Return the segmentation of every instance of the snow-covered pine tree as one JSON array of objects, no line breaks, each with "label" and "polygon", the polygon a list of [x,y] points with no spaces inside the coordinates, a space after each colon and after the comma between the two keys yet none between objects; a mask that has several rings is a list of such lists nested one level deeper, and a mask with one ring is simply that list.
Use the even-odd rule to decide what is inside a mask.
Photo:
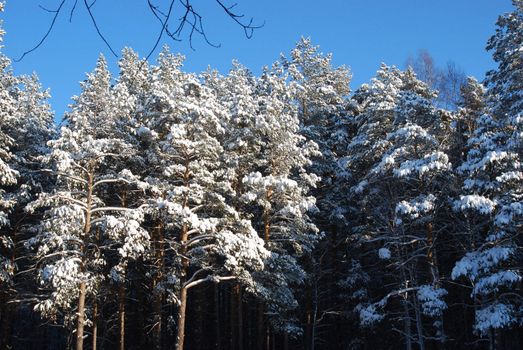
[{"label": "snow-covered pine tree", "polygon": [[271,251],[271,257],[264,270],[256,274],[257,290],[266,307],[272,327],[275,332],[294,336],[302,331],[296,323],[296,314],[292,311],[297,307],[295,288],[303,283],[306,275],[298,259],[304,254],[309,254],[318,238],[317,230],[309,215],[316,210],[315,200],[309,192],[317,183],[318,177],[307,169],[311,164],[311,158],[318,154],[317,145],[300,134],[299,123],[295,107],[291,102],[293,94],[281,72],[273,72],[266,68],[256,85],[257,105],[257,112],[255,124],[256,134],[261,135],[262,143],[257,164],[258,170],[245,175],[242,181],[247,193],[243,195],[244,202],[254,204],[255,224],[264,240],[267,248]]},{"label": "snow-covered pine tree", "polygon": [[317,320],[321,318],[324,322],[338,322],[325,317],[323,308],[333,308],[334,298],[338,294],[335,289],[338,281],[335,269],[339,267],[341,258],[336,248],[344,238],[342,233],[346,232],[347,224],[345,217],[348,206],[346,202],[345,188],[347,171],[343,161],[349,139],[348,120],[348,95],[350,91],[349,85],[351,77],[349,69],[343,66],[333,67],[331,54],[323,54],[318,47],[313,45],[310,38],[300,38],[289,58],[283,57],[279,61],[288,76],[294,92],[292,101],[298,108],[298,116],[300,123],[300,133],[317,144],[322,155],[313,159],[309,171],[318,175],[321,179],[312,193],[317,199],[318,212],[314,219],[320,231],[325,234],[315,249],[316,253],[309,257],[310,275],[306,282],[307,291],[303,296],[308,307],[305,317],[308,321],[306,327],[306,337],[309,343],[315,342],[317,337],[322,337],[316,332]]},{"label": "snow-covered pine tree", "polygon": [[178,316],[176,349],[183,349],[188,291],[204,282],[218,282],[233,279],[247,285],[253,286],[251,272],[262,269],[268,253],[263,246],[263,242],[252,227],[250,221],[243,219],[227,200],[231,196],[232,186],[222,159],[223,149],[220,141],[224,132],[221,121],[226,115],[210,89],[201,84],[196,75],[183,73],[180,69],[183,59],[164,50],[160,56],[158,66],[153,68],[152,95],[144,112],[148,121],[147,128],[142,134],[150,138],[152,153],[149,158],[157,169],[148,180],[151,202],[151,214],[159,220],[158,229],[164,243],[162,270],[158,272],[162,277],[157,283],[158,293],[165,293],[170,300],[178,304]]},{"label": "snow-covered pine tree", "polygon": [[[413,343],[424,349],[428,338],[445,342],[441,317],[446,305],[442,298],[447,292],[442,288],[437,261],[437,240],[440,229],[437,220],[437,212],[444,206],[445,200],[441,194],[450,175],[450,166],[447,155],[441,150],[440,143],[442,125],[441,114],[431,103],[435,93],[416,78],[412,70],[402,72],[393,67],[382,66],[371,86],[365,86],[354,95],[362,110],[355,120],[359,125],[357,134],[349,146],[352,155],[348,159],[348,165],[354,177],[354,186],[351,191],[353,197],[364,211],[362,223],[358,228],[364,254],[370,249],[375,249],[375,256],[384,262],[378,266],[386,267],[389,272],[382,277],[389,281],[386,288],[379,287],[373,291],[382,295],[377,302],[357,306],[362,325],[369,325],[386,317],[392,310],[382,316],[381,310],[398,307],[395,311],[401,315],[397,320],[403,323],[403,334],[407,348],[411,348]],[[426,330],[426,320],[433,322],[434,330]],[[388,322],[396,323],[394,319],[388,318]],[[377,263],[373,258],[371,264]]]},{"label": "snow-covered pine tree", "polygon": [[513,2],[516,9],[511,13],[501,16],[498,20],[496,34],[489,40],[487,48],[493,51],[494,60],[498,63],[498,68],[487,74],[487,85],[488,107],[479,119],[474,133],[468,142],[467,160],[457,169],[466,177],[463,184],[463,194],[456,200],[454,205],[456,210],[463,213],[470,224],[469,250],[456,264],[452,272],[453,279],[465,278],[469,280],[472,286],[471,296],[475,310],[475,320],[474,329],[480,337],[488,337],[490,349],[502,348],[508,345],[512,338],[507,337],[511,329],[521,327],[521,282],[522,278],[520,269],[523,213],[522,197],[523,179],[521,162],[523,157],[522,136],[522,119],[523,107],[522,102],[523,61],[521,53],[523,46],[523,2],[517,0]]},{"label": "snow-covered pine tree", "polygon": [[[14,76],[11,67],[11,61],[0,52],[0,93],[1,97],[0,116],[0,306],[0,343],[7,347],[11,346],[10,339],[15,308],[14,299],[17,299],[17,305],[22,301],[20,296],[28,294],[29,290],[19,290],[23,287],[16,274],[21,268],[25,270],[26,264],[23,242],[26,238],[26,226],[33,224],[33,218],[23,214],[23,208],[26,203],[31,200],[43,180],[34,170],[36,169],[35,158],[45,152],[45,143],[48,137],[53,135],[53,120],[49,105],[46,100],[49,96],[48,91],[43,92],[36,76]],[[4,32],[0,27],[0,43],[3,39]],[[0,3],[0,11],[3,11],[3,3]]]},{"label": "snow-covered pine tree", "polygon": [[493,113],[498,117],[512,118],[523,112],[523,60],[521,52],[521,48],[523,40],[523,1],[519,0],[513,0],[514,11],[498,17],[496,33],[489,40],[487,46],[487,50],[492,51],[493,59],[498,65],[497,69],[492,70],[488,72],[485,81],[488,91],[489,99],[489,103]]},{"label": "snow-covered pine tree", "polygon": [[511,289],[521,278],[515,269],[510,267],[510,262],[516,252],[517,212],[517,200],[514,207],[511,197],[517,189],[521,171],[517,154],[506,150],[506,136],[501,130],[499,122],[486,113],[477,122],[477,127],[473,136],[468,143],[467,159],[458,169],[465,177],[462,194],[454,203],[455,210],[463,213],[469,225],[469,237],[467,245],[470,249],[462,259],[457,262],[452,272],[452,278],[466,277],[474,285],[471,296],[477,306],[475,328],[481,336],[489,335],[494,339],[491,331],[508,327],[516,323],[515,312],[511,299]]},{"label": "snow-covered pine tree", "polygon": [[[212,89],[219,102],[227,112],[221,120],[224,133],[222,137],[224,166],[227,170],[227,177],[231,186],[230,197],[230,202],[243,220],[247,220],[251,225],[256,224],[256,215],[251,205],[243,200],[243,196],[248,190],[243,183],[243,179],[246,175],[259,170],[264,160],[260,153],[264,142],[264,137],[261,131],[257,126],[258,114],[258,97],[256,93],[257,80],[249,70],[236,61],[232,61],[232,67],[227,76],[221,76],[215,71],[207,71],[204,75],[205,85]],[[243,321],[243,310],[248,309],[250,304],[258,300],[258,290],[253,286],[243,286],[239,284],[228,285],[229,291],[225,285],[222,290],[215,289],[215,297],[219,299],[220,295],[230,295],[230,312],[226,315],[229,319],[231,332],[229,343],[231,347],[238,346],[239,350],[243,347],[245,323]],[[247,342],[253,346],[258,341],[259,347],[265,336],[262,324],[258,324],[258,339],[249,338]],[[220,306],[219,302],[215,307],[217,320]],[[257,322],[264,323],[264,319],[259,316]],[[218,329],[225,327],[217,325]]]},{"label": "snow-covered pine tree", "polygon": [[[127,169],[120,169],[110,164],[121,164],[114,160],[132,156],[134,148],[123,139],[118,138],[118,114],[128,109],[129,99],[121,96],[122,91],[111,90],[111,76],[107,69],[105,59],[101,56],[95,69],[82,84],[82,93],[73,99],[71,111],[65,115],[66,126],[61,127],[59,138],[49,141],[50,153],[41,159],[47,168],[42,170],[56,177],[56,183],[27,207],[30,212],[40,208],[45,211],[41,223],[37,228],[37,235],[27,243],[35,248],[35,260],[40,286],[47,296],[34,307],[45,316],[53,318],[64,314],[66,325],[76,321],[76,349],[82,349],[84,341],[84,326],[92,324],[92,313],[100,287],[110,269],[108,256],[115,243],[122,259],[135,257],[143,253],[149,242],[149,235],[139,226],[144,213],[138,208],[128,208],[113,204],[113,199],[107,196],[107,186],[120,183],[134,184],[138,179]],[[96,332],[93,332],[93,347],[96,347]]]},{"label": "snow-covered pine tree", "polygon": [[[321,156],[314,159],[310,170],[321,178],[315,191],[321,215],[332,225],[345,226],[345,219],[340,188],[344,181],[338,181],[338,177],[344,178],[347,170],[340,163],[345,154],[349,136],[348,134],[347,99],[350,90],[349,85],[351,77],[350,71],[344,66],[332,67],[332,54],[324,54],[319,51],[319,47],[312,45],[310,38],[301,38],[292,51],[289,59],[282,57],[281,64],[290,79],[293,93],[292,100],[298,107],[298,116],[300,123],[300,131],[307,139],[315,142],[318,146]],[[333,227],[320,229],[332,231]]]},{"label": "snow-covered pine tree", "polygon": [[[17,184],[19,173],[14,165],[14,156],[11,150],[15,144],[15,140],[9,133],[9,127],[13,125],[20,116],[17,110],[17,97],[19,93],[19,81],[12,73],[10,69],[10,60],[1,53],[0,60],[0,139],[0,227],[2,233],[0,237],[0,280],[2,283],[2,295],[5,291],[3,290],[12,283],[12,278],[15,267],[9,252],[12,251],[14,243],[10,234],[4,234],[4,230],[8,230],[10,224],[9,215],[16,203],[15,199],[12,195],[13,187]],[[3,31],[1,28],[0,39],[3,40]],[[0,7],[3,11],[3,2]]]},{"label": "snow-covered pine tree", "polygon": [[477,122],[481,116],[485,113],[486,101],[486,92],[484,86],[473,77],[467,77],[466,82],[461,88],[460,102],[457,106],[458,108],[456,112],[452,114],[453,122],[452,137],[449,138],[449,155],[454,165],[460,165],[466,158],[467,144],[468,140],[473,136]]},{"label": "snow-covered pine tree", "polygon": [[14,156],[11,149],[15,144],[15,140],[10,136],[8,128],[17,118],[15,98],[12,96],[17,87],[12,85],[15,79],[10,72],[6,71],[9,63],[8,59],[3,54],[0,58],[1,69],[0,74],[0,117],[0,306],[0,342],[3,344],[9,344],[10,333],[9,326],[11,322],[9,318],[10,310],[8,303],[15,293],[14,286],[14,276],[16,267],[15,262],[15,247],[17,239],[14,235],[15,231],[12,228],[11,216],[16,205],[16,186],[19,179],[19,173],[16,169]]}]

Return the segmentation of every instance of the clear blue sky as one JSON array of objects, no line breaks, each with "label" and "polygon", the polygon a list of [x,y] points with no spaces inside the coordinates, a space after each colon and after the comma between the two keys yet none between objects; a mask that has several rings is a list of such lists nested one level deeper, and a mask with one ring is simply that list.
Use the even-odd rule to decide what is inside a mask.
[{"label": "clear blue sky", "polygon": [[[265,26],[255,32],[252,39],[246,39],[241,29],[224,14],[213,0],[193,0],[193,5],[201,11],[209,39],[221,44],[221,48],[212,48],[197,36],[194,40],[195,51],[190,49],[188,41],[175,42],[164,39],[173,52],[180,52],[187,56],[185,67],[186,71],[200,72],[210,66],[226,73],[230,66],[231,60],[235,58],[258,74],[262,65],[269,65],[278,58],[280,52],[288,53],[300,36],[309,36],[325,53],[333,52],[335,65],[346,64],[353,72],[352,89],[371,79],[381,62],[403,66],[408,55],[416,55],[420,49],[428,49],[438,65],[452,59],[468,73],[482,79],[486,71],[494,67],[490,54],[484,51],[487,39],[493,34],[498,15],[512,10],[511,0],[251,0],[237,0],[237,10],[261,22],[265,21]],[[108,58],[112,70],[116,73],[116,60],[98,37],[83,6],[83,0],[79,0],[73,21],[69,24],[69,12],[75,0],[67,0],[62,14],[57,20],[54,30],[42,47],[19,62],[12,62],[17,75],[37,72],[43,85],[51,89],[53,107],[59,119],[66,109],[72,95],[79,92],[78,84],[93,67],[100,51]],[[102,30],[117,52],[127,45],[144,55],[150,50],[161,27],[148,11],[146,0],[98,0],[93,9]],[[4,53],[14,59],[37,43],[46,30],[53,15],[40,9],[39,4],[49,8],[56,8],[61,0],[8,0],[3,18],[6,34]],[[168,4],[168,0],[155,0],[159,4]],[[181,10],[178,6],[174,15],[179,15]]]}]

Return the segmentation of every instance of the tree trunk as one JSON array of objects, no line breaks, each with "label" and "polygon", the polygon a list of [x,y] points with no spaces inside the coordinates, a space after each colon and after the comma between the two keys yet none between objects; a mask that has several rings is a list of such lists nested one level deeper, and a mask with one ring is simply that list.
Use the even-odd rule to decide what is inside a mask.
[{"label": "tree trunk", "polygon": [[306,301],[306,321],[305,330],[304,343],[303,345],[304,349],[308,350],[312,350],[311,342],[312,338],[312,292],[310,288],[307,288],[305,297]]},{"label": "tree trunk", "polygon": [[191,297],[189,300],[192,302],[186,307],[194,312],[194,321],[190,323],[190,318],[188,323],[192,325],[191,330],[192,339],[194,339],[192,346],[197,349],[207,349],[211,347],[210,337],[207,336],[206,329],[206,311],[207,301],[206,297],[208,296],[207,290],[203,289],[196,289],[191,292]]},{"label": "tree trunk", "polygon": [[423,328],[421,314],[419,304],[414,296],[414,298],[413,298],[414,302],[414,310],[416,318],[416,326],[419,349],[420,350],[425,350],[425,344]]},{"label": "tree trunk", "polygon": [[237,290],[235,284],[230,287],[230,293],[229,314],[230,318],[229,320],[230,324],[229,347],[230,350],[235,350],[237,346],[237,324],[238,326],[237,319],[237,314],[235,309],[237,297],[236,296]]},{"label": "tree trunk", "polygon": [[1,323],[0,328],[1,326],[0,339],[0,349],[10,349],[11,332],[12,316],[12,305],[7,303],[8,298],[0,292],[0,317]]},{"label": "tree trunk", "polygon": [[[147,298],[144,293],[144,289],[140,287],[136,288],[137,298],[137,304],[135,314],[133,317],[136,321],[134,325],[134,328],[137,334],[133,334],[137,340],[137,348],[142,349],[146,347],[146,340],[148,337],[145,332],[146,325],[145,316],[148,309],[147,305],[148,305]],[[138,287],[145,281],[140,280],[141,283],[137,283]],[[142,264],[142,262],[139,263]]]},{"label": "tree trunk", "polygon": [[266,329],[266,350],[271,350],[271,331],[269,326],[267,326]]},{"label": "tree trunk", "polygon": [[122,283],[120,283],[118,295],[119,299],[119,309],[118,307],[119,313],[118,317],[119,321],[119,350],[125,350],[125,312],[126,314],[125,305],[125,285]]},{"label": "tree trunk", "polygon": [[[259,340],[259,349],[263,349],[265,344],[265,350],[270,350],[270,327],[267,325],[265,325],[265,308],[262,302],[260,305],[258,314]],[[265,245],[268,249],[268,243],[270,239],[270,232],[271,228],[270,217],[270,210],[267,208],[265,208],[263,213],[264,229],[264,239]],[[266,191],[266,196],[268,202],[272,196],[272,191],[269,187]],[[265,330],[265,335],[263,334]],[[262,340],[265,338],[265,341]]]},{"label": "tree trunk", "polygon": [[[434,246],[435,242],[434,239],[433,226],[433,222],[428,222],[426,226],[427,234],[427,239],[428,247],[427,258],[429,266],[432,283],[436,288],[440,288],[440,282],[439,269],[437,264],[437,260],[436,251]],[[439,321],[436,326],[437,331],[439,347],[444,348],[443,344],[445,343],[445,332],[443,324],[443,317],[439,316]]]},{"label": "tree trunk", "polygon": [[489,332],[489,350],[496,350],[495,341],[494,329],[493,331],[492,328]]},{"label": "tree trunk", "polygon": [[[126,295],[125,284],[125,277],[123,281],[120,282],[118,290],[118,316],[119,338],[119,350],[125,350],[125,315],[126,311],[125,306],[125,299]],[[127,191],[124,189],[121,194],[121,206],[126,209],[127,206]],[[124,271],[124,276],[125,276],[125,272]]]},{"label": "tree trunk", "polygon": [[255,335],[253,331],[254,326],[252,326],[256,324],[256,315],[255,311],[256,311],[255,307],[252,306],[256,304],[250,301],[252,300],[248,300],[246,304],[246,315],[247,313],[246,322],[246,328],[247,332],[246,337],[246,345],[247,349],[254,349],[255,347],[252,342],[256,342]]},{"label": "tree trunk", "polygon": [[[187,289],[185,285],[184,285],[187,279],[187,275],[189,266],[189,261],[185,256],[187,252],[186,243],[188,239],[188,233],[189,229],[187,225],[183,225],[182,230],[180,237],[181,248],[180,250],[182,258],[182,268],[180,280],[181,289],[179,298],[180,302],[178,321],[177,337],[176,346],[176,350],[183,350],[184,346],[185,328],[186,315],[187,299]],[[183,207],[185,208],[187,204],[187,199],[185,199]]]},{"label": "tree trunk", "polygon": [[428,245],[427,258],[429,265],[430,272],[433,284],[439,284],[439,274],[435,252],[433,245],[434,245],[433,225],[430,221],[426,226],[427,234],[427,241]]},{"label": "tree trunk", "polygon": [[183,286],[180,293],[180,302],[178,318],[177,340],[175,350],[183,350],[184,346],[185,326],[186,315],[187,297],[187,289]]},{"label": "tree trunk", "polygon": [[[419,350],[425,350],[425,337],[423,327],[423,322],[422,318],[420,305],[417,296],[413,295],[411,299],[415,318],[417,337],[417,341]],[[418,285],[416,278],[416,273],[411,267],[408,271],[410,276],[410,280],[413,285]]]},{"label": "tree trunk", "polygon": [[98,319],[98,304],[96,300],[94,300],[93,305],[93,320],[92,339],[92,350],[97,350],[97,339],[98,323],[97,325]]},{"label": "tree trunk", "polygon": [[404,322],[404,332],[406,339],[406,350],[412,350],[412,346],[411,327],[411,322],[408,309],[407,300],[404,300],[403,303],[405,317]]},{"label": "tree trunk", "polygon": [[[98,317],[99,313],[98,308],[98,301],[96,297],[95,297],[93,301],[93,319],[92,340],[92,350],[96,350],[97,348],[97,341],[98,341],[97,337],[98,329]],[[100,232],[99,228],[97,228],[95,237],[96,241],[96,245],[99,246],[100,244]],[[103,347],[103,341],[102,343],[102,349]]]},{"label": "tree trunk", "polygon": [[76,350],[83,350],[83,340],[84,330],[85,308],[86,286],[86,282],[82,281],[80,284],[79,290],[78,313],[76,336]]},{"label": "tree trunk", "polygon": [[237,294],[237,300],[238,322],[238,350],[242,350],[244,349],[243,328],[243,318],[242,291],[241,287],[238,283],[236,286],[237,291],[236,296]]},{"label": "tree trunk", "polygon": [[[183,224],[180,236],[180,244],[181,246],[180,251],[182,259],[182,267],[180,279],[180,284],[181,288],[179,298],[180,302],[178,318],[178,324],[176,346],[176,350],[183,350],[184,346],[187,299],[187,288],[185,284],[187,280],[187,275],[189,267],[189,261],[186,257],[187,251],[186,242],[188,241],[189,227],[185,224]],[[190,157],[187,153],[185,156],[185,168],[183,176],[183,185],[188,189],[190,185],[190,171],[189,167],[190,161]],[[184,209],[188,207],[188,197],[186,193],[181,204]]]},{"label": "tree trunk", "polygon": [[259,303],[258,310],[258,325],[257,323],[258,331],[257,337],[258,341],[258,350],[264,350],[264,307],[263,303]]},{"label": "tree trunk", "polygon": [[[93,175],[92,170],[88,173],[87,194],[87,199],[85,217],[85,223],[83,233],[83,239],[81,265],[81,271],[85,272],[86,256],[86,240],[91,228],[91,210],[92,202],[93,180]],[[78,314],[76,334],[76,350],[83,350],[84,327],[85,313],[86,285],[86,281],[81,281],[79,287]]]},{"label": "tree trunk", "polygon": [[153,305],[154,319],[153,338],[155,349],[160,350],[162,349],[162,320],[163,298],[161,292],[156,288],[161,282],[163,278],[164,259],[163,228],[163,223],[160,218],[154,231],[155,235],[154,244],[155,242],[155,257],[156,273],[153,282],[153,286],[154,300]]},{"label": "tree trunk", "polygon": [[220,316],[220,288],[219,284],[214,284],[214,294],[215,316],[215,339],[214,346],[215,350],[221,350],[221,337]]},{"label": "tree trunk", "polygon": [[315,350],[316,338],[316,331],[318,315],[318,287],[317,282],[318,281],[314,280],[313,285],[313,297],[312,301],[313,305],[312,312],[313,310],[312,317],[312,321],[311,340],[311,350]]},{"label": "tree trunk", "polygon": [[[269,208],[265,208],[263,212],[264,230],[264,240],[266,244],[269,242],[270,238],[270,232],[271,228],[270,219],[270,210]],[[265,195],[266,195],[266,200],[270,202],[271,198],[272,198],[273,192],[271,188],[267,188]]]},{"label": "tree trunk", "polygon": [[[406,350],[412,350],[411,320],[410,315],[409,309],[408,292],[405,292],[403,296],[402,305],[404,309],[404,320],[403,320],[405,340],[405,346]],[[407,278],[404,267],[400,268],[400,276],[402,280],[402,285],[406,287],[407,285]]]}]

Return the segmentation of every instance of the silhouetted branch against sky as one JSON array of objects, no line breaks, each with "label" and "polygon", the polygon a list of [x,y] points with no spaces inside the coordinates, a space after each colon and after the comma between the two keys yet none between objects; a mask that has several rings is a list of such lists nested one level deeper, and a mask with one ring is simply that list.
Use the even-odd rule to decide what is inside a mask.
[{"label": "silhouetted branch against sky", "polygon": [[[174,0],[164,1],[160,4],[152,0],[142,0],[146,1],[151,14],[158,20],[159,24],[160,30],[154,41],[154,45],[146,56],[147,60],[152,55],[165,35],[175,41],[181,41],[184,35],[187,34],[191,49],[193,49],[192,41],[195,35],[201,36],[208,45],[215,47],[220,47],[220,44],[211,42],[208,37],[204,28],[204,19],[191,0]],[[49,8],[38,4],[39,8],[48,13],[52,16],[51,21],[44,34],[35,46],[24,52],[16,61],[20,61],[27,55],[33,52],[43,45],[46,40],[53,30],[56,22],[61,13],[67,10],[67,5],[70,5],[69,14],[69,22],[72,22],[74,15],[78,8],[79,0],[56,0],[56,8]],[[243,29],[245,35],[249,40],[256,29],[263,27],[265,23],[257,24],[253,17],[248,18],[242,13],[236,11],[237,3],[233,3],[229,4],[222,0],[214,0],[217,6],[217,10],[223,13]],[[85,9],[98,36],[104,43],[114,56],[118,58],[118,55],[111,45],[110,41],[104,34],[103,28],[99,26],[94,6],[104,1],[90,0],[82,0],[81,2]],[[181,8],[182,16],[177,18],[173,16],[175,7]]]}]

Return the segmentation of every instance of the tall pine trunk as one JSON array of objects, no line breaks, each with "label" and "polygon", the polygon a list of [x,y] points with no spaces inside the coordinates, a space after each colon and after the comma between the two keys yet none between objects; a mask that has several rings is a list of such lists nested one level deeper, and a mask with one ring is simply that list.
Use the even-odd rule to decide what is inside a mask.
[{"label": "tall pine trunk", "polygon": [[177,340],[175,350],[183,350],[184,346],[185,330],[186,312],[187,302],[187,288],[182,287],[180,293],[180,298],[179,296],[180,302],[178,320]]},{"label": "tall pine trunk", "polygon": [[238,325],[237,320],[236,303],[237,299],[236,295],[237,291],[235,285],[230,286],[229,309],[230,334],[229,339],[229,350],[235,350],[237,347],[237,327]]},{"label": "tall pine trunk", "polygon": [[[265,319],[265,305],[260,302],[258,312],[258,346],[260,350],[264,349],[269,350],[270,348],[270,327],[266,324]],[[263,212],[264,236],[264,240],[266,248],[268,249],[268,245],[270,238],[271,223],[270,222],[270,210],[266,207]],[[272,194],[272,189],[268,188],[266,191],[266,195],[267,201],[270,201]]]},{"label": "tall pine trunk", "polygon": [[[125,350],[125,316],[126,312],[125,303],[126,292],[125,285],[125,277],[124,280],[120,282],[118,289],[118,317],[119,339],[119,350]],[[121,205],[123,208],[127,207],[127,194],[126,190],[123,190],[121,196]]]},{"label": "tall pine trunk", "polygon": [[[87,258],[86,253],[87,237],[91,228],[91,212],[93,188],[93,177],[94,177],[92,169],[89,169],[87,188],[87,199],[85,217],[85,223],[83,233],[82,255],[81,268],[82,272],[85,272],[85,266]],[[76,350],[83,350],[84,329],[85,315],[86,285],[86,281],[81,281],[79,287],[78,313],[77,316],[76,341]]]},{"label": "tall pine trunk", "polygon": [[85,313],[85,309],[86,287],[86,282],[82,281],[80,284],[79,289],[78,313],[76,335],[76,350],[83,350],[84,325]]},{"label": "tall pine trunk", "polygon": [[244,350],[244,344],[243,327],[244,329],[243,320],[243,312],[242,293],[242,289],[241,287],[238,283],[235,287],[237,292],[236,293],[237,301],[238,323],[238,350]]},{"label": "tall pine trunk", "polygon": [[119,350],[125,350],[125,316],[126,312],[125,305],[125,296],[126,292],[125,290],[125,286],[122,281],[119,286],[118,297],[119,303],[118,310],[119,342]]},{"label": "tall pine trunk", "polygon": [[98,304],[96,300],[96,298],[93,302],[93,317],[92,336],[92,350],[97,350],[97,343],[98,323]]},{"label": "tall pine trunk", "polygon": [[184,285],[187,279],[188,267],[188,260],[184,257],[186,253],[185,242],[187,242],[188,236],[188,229],[185,224],[182,229],[181,240],[182,247],[181,252],[182,260],[182,268],[180,282],[181,287],[180,292],[179,299],[180,303],[178,315],[178,324],[176,346],[176,350],[183,350],[184,346],[185,332],[186,312],[187,304],[187,287]]},{"label": "tall pine trunk", "polygon": [[0,349],[10,349],[11,332],[12,316],[12,305],[7,302],[8,298],[7,293],[0,293],[0,318],[1,322],[0,325],[1,329],[0,334]]},{"label": "tall pine trunk", "polygon": [[[405,292],[403,296],[402,305],[404,310],[403,321],[403,325],[404,329],[403,331],[405,339],[405,350],[412,350],[412,339],[411,320],[410,316],[408,296],[408,292]],[[400,275],[403,285],[407,285],[407,278],[405,270],[405,267],[402,266],[400,269]],[[403,249],[399,250],[402,251]]]},{"label": "tall pine trunk", "polygon": [[257,325],[257,331],[258,350],[264,350],[265,333],[264,320],[264,306],[262,302],[261,301],[258,305],[257,315],[258,320]]},{"label": "tall pine trunk", "polygon": [[214,316],[215,336],[214,349],[217,350],[221,350],[221,342],[220,309],[221,305],[220,298],[220,285],[218,284],[214,284],[214,310],[215,314]]},{"label": "tall pine trunk", "polygon": [[[187,286],[185,286],[189,267],[189,260],[185,257],[187,252],[186,242],[188,241],[188,234],[189,230],[188,226],[184,224],[181,231],[180,238],[180,243],[181,247],[180,251],[182,259],[182,268],[180,280],[180,293],[179,298],[180,302],[178,318],[178,324],[176,346],[176,350],[183,350],[184,346],[187,299]],[[190,157],[186,153],[185,160],[185,170],[183,176],[183,181],[184,185],[187,189],[189,188],[190,172],[189,166],[190,162]],[[183,200],[182,207],[185,209],[188,205],[188,198],[186,193]]]},{"label": "tall pine trunk", "polygon": [[[427,258],[429,266],[429,270],[431,278],[431,281],[435,288],[439,288],[441,284],[440,285],[440,280],[439,271],[436,252],[435,247],[434,228],[432,222],[428,222],[426,225],[428,250],[427,253]],[[443,318],[441,315],[436,326],[439,339],[437,340],[440,348],[444,348],[445,338],[445,334],[443,324]]]},{"label": "tall pine trunk", "polygon": [[163,278],[164,258],[163,230],[164,226],[161,218],[160,218],[154,230],[155,234],[154,244],[155,242],[155,257],[156,273],[153,280],[154,299],[153,304],[154,321],[153,336],[153,342],[156,350],[162,350],[162,320],[163,298],[161,292],[156,288],[161,282]]}]

